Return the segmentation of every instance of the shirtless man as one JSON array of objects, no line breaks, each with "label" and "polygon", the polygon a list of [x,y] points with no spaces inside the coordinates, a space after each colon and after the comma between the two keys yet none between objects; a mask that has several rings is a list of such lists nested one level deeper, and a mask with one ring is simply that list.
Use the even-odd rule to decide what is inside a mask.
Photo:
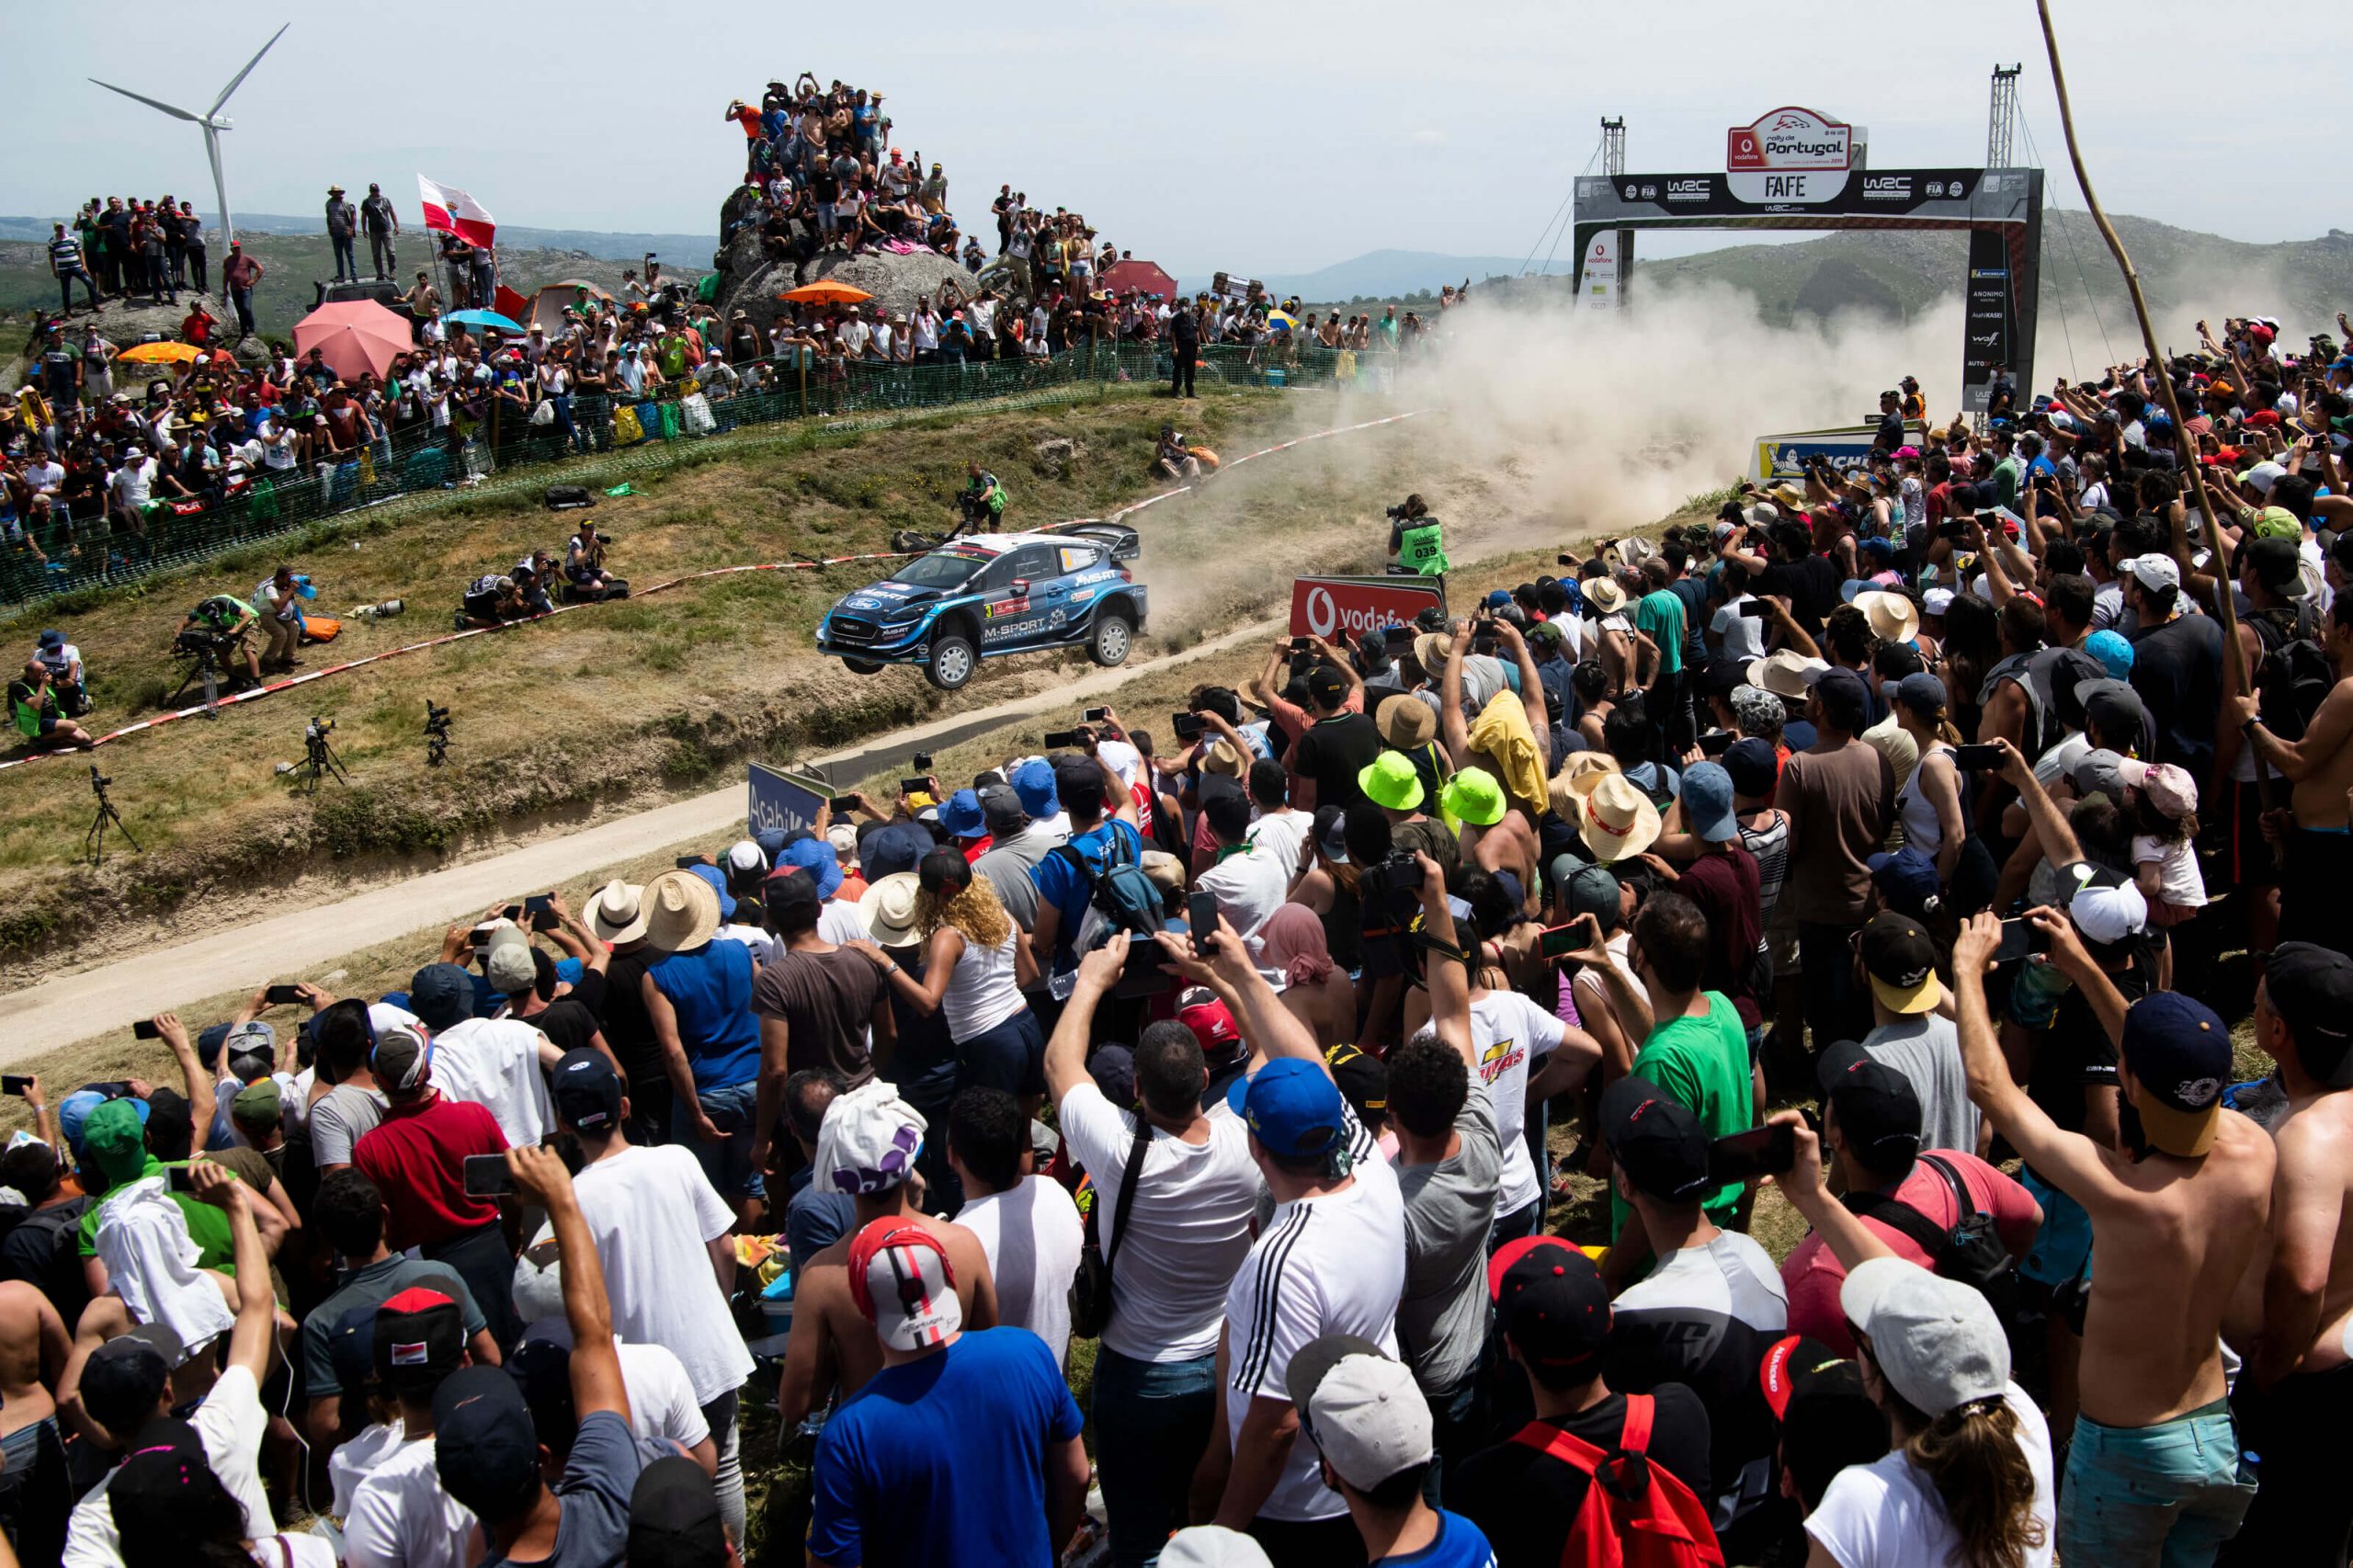
[{"label": "shirtless man", "polygon": [[[2232,1326],[2248,1357],[2233,1395],[2246,1448],[2263,1456],[2261,1490],[2224,1562],[2277,1565],[2343,1562],[2353,1524],[2353,1494],[2341,1483],[2348,1454],[2342,1413],[2353,1378],[2353,1226],[2345,1222],[2353,1193],[2353,1095],[2342,1091],[2353,1086],[2353,957],[2306,943],[2285,943],[2275,950],[2256,995],[2255,1040],[2278,1062],[2278,1083],[2288,1097],[2285,1118],[2272,1129],[2277,1152],[2269,1246],[2243,1287]],[[2259,1314],[2247,1323],[2249,1298],[2259,1301]]]},{"label": "shirtless man", "polygon": [[2062,1131],[2011,1076],[1994,1032],[1983,985],[2002,926],[1993,915],[1972,916],[1955,943],[1952,960],[1961,1042],[1972,1099],[2042,1177],[2083,1205],[2091,1223],[2095,1258],[2080,1369],[2079,1413],[2068,1458],[2057,1549],[2063,1561],[2119,1567],[2209,1562],[2243,1520],[2255,1485],[2241,1479],[2240,1441],[2225,1399],[2219,1330],[2234,1288],[2252,1261],[2268,1221],[2275,1160],[2271,1142],[2253,1121],[2220,1103],[2233,1060],[2228,1028],[2201,1004],[2176,993],[2154,993],[2128,1007],[2060,912],[2038,907],[2028,915],[2049,940],[2049,958],[2082,992],[2120,1051],[2123,1149],[2111,1152],[2081,1134]]},{"label": "shirtless man", "polygon": [[72,1347],[68,1334],[54,1307],[36,1286],[20,1281],[0,1282],[0,1523],[17,1543],[23,1562],[53,1562],[62,1552],[74,1489],[65,1471],[66,1459],[51,1391],[63,1373]]},{"label": "shirtless man", "polygon": [[2353,923],[2348,921],[2341,892],[2353,879],[2353,829],[2348,829],[2347,791],[2353,788],[2353,596],[2338,596],[2321,631],[2336,680],[2301,740],[2292,742],[2279,737],[2261,720],[2257,697],[2234,692],[2226,699],[2234,721],[2260,761],[2292,782],[2292,824],[2282,827],[2279,940],[2313,942],[2340,951],[2353,949]]},{"label": "shirtless man", "polygon": [[848,1277],[849,1248],[858,1233],[877,1219],[904,1217],[935,1234],[947,1251],[968,1332],[997,1326],[999,1310],[993,1278],[981,1240],[968,1229],[920,1211],[911,1132],[918,1144],[926,1124],[887,1083],[878,1081],[837,1097],[826,1110],[816,1150],[817,1179],[835,1190],[852,1189],[857,1218],[846,1234],[809,1259],[795,1292],[795,1313],[779,1386],[779,1429],[790,1432],[837,1387],[847,1399],[883,1367],[882,1353],[871,1320],[860,1312],[851,1293]]}]

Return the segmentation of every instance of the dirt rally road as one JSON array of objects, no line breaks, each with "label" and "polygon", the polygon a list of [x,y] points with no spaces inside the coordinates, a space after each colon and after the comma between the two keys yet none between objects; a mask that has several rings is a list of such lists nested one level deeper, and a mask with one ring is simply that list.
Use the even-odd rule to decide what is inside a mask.
[{"label": "dirt rally road", "polygon": [[[577,880],[665,845],[742,836],[747,806],[746,785],[740,783],[585,829],[557,828],[522,846],[335,901],[235,925],[198,938],[51,979],[0,997],[0,1066],[8,1066],[230,989],[254,988],[290,973],[313,971],[354,950],[475,915],[517,887],[553,885]],[[1176,666],[1275,633],[1283,622],[1270,619],[1246,625],[1178,653],[1090,673],[1073,684],[876,737],[858,746],[809,760],[851,780],[909,751],[940,747],[1018,720],[1067,710],[1147,671]]]}]

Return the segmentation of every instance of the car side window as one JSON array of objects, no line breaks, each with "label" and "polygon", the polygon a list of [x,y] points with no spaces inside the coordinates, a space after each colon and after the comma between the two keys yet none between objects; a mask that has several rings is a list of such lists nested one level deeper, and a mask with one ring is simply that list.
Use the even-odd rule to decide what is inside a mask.
[{"label": "car side window", "polygon": [[1019,574],[1017,568],[1021,557],[1020,551],[995,558],[972,581],[972,591],[984,594],[1003,593]]},{"label": "car side window", "polygon": [[1035,585],[1042,586],[1046,581],[1056,575],[1052,550],[1030,545],[1015,551],[1010,558],[1014,564],[1011,578],[1025,579]]}]

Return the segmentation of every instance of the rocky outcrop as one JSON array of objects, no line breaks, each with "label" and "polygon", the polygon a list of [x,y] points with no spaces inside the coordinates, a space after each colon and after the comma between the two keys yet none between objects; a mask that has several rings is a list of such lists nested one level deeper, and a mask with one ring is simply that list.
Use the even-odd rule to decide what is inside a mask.
[{"label": "rocky outcrop", "polygon": [[[778,296],[801,284],[828,278],[861,290],[890,313],[910,312],[920,301],[936,299],[942,283],[953,283],[957,299],[969,299],[979,288],[974,278],[954,261],[933,253],[898,254],[878,250],[853,256],[844,250],[829,250],[801,265],[769,258],[756,230],[733,232],[713,255],[713,267],[720,276],[716,302],[723,317],[740,309],[764,330],[771,329],[781,307]],[[749,193],[739,188],[722,206],[720,227],[724,234],[743,213]]]},{"label": "rocky outcrop", "polygon": [[[87,325],[95,319],[102,337],[120,350],[149,341],[180,341],[182,323],[199,302],[215,318],[212,343],[237,352],[242,362],[257,366],[267,357],[258,337],[241,345],[235,309],[213,295],[183,290],[177,304],[156,305],[146,296],[131,301],[107,299],[95,318],[85,312],[76,291],[76,311],[67,323],[69,335],[77,342]],[[8,391],[23,384],[30,360],[38,354],[37,336],[28,323],[24,354],[0,369],[0,391]],[[125,373],[137,369],[137,366],[123,367]]]}]

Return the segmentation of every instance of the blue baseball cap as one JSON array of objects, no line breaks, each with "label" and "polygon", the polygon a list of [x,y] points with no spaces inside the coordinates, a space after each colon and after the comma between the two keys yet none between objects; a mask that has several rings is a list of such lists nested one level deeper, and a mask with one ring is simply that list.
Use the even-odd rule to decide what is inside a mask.
[{"label": "blue baseball cap", "polygon": [[2222,1093],[2232,1078],[2233,1056],[2229,1028],[2206,1005],[2182,993],[2156,992],[2138,999],[2127,1009],[2120,1043],[2123,1067],[2130,1073],[2134,1087],[2128,1108],[2136,1114],[2148,1142],[2166,1153],[2183,1157],[2201,1156],[2211,1149],[2222,1107]]},{"label": "blue baseball cap", "polygon": [[2098,661],[2109,679],[2127,680],[2135,660],[2135,651],[2131,642],[2114,630],[2103,630],[2090,634],[2082,644],[2082,650]]},{"label": "blue baseball cap", "polygon": [[1499,610],[1513,603],[1510,592],[1498,587],[1488,594],[1484,601],[1485,608],[1492,610]]},{"label": "blue baseball cap", "polygon": [[416,971],[411,981],[407,1007],[426,1028],[438,1033],[474,1016],[476,997],[470,971],[453,963],[435,962]]},{"label": "blue baseball cap", "polygon": [[1060,813],[1060,808],[1053,767],[1039,758],[1025,764],[1013,774],[1010,782],[1020,801],[1025,813],[1033,820],[1051,818]]},{"label": "blue baseball cap", "polygon": [[[728,890],[724,872],[718,867],[707,864],[698,864],[686,869],[692,874],[706,881],[717,894],[722,920],[732,920],[736,911],[737,902]],[[832,853],[828,846],[826,853],[830,859]]]},{"label": "blue baseball cap", "polygon": [[941,827],[955,838],[973,838],[983,836],[987,833],[983,812],[977,793],[970,788],[955,791],[939,808],[939,820]]},{"label": "blue baseball cap", "polygon": [[889,876],[915,870],[924,856],[936,846],[929,834],[910,824],[895,824],[881,828],[861,840],[858,854],[865,879],[870,885]]},{"label": "blue baseball cap", "polygon": [[1690,765],[1683,774],[1679,798],[1689,830],[1705,842],[1722,842],[1737,838],[1739,831],[1733,805],[1734,787],[1730,771],[1715,762],[1705,761]]},{"label": "blue baseball cap", "polygon": [[1876,853],[1867,858],[1868,869],[1886,907],[1916,919],[1924,919],[1941,895],[1941,881],[1935,860],[1912,845],[1894,851]]},{"label": "blue baseball cap", "polygon": [[1244,1119],[1253,1134],[1272,1153],[1281,1157],[1302,1158],[1329,1153],[1340,1144],[1344,1131],[1344,1099],[1337,1086],[1321,1064],[1288,1056],[1268,1062],[1254,1077],[1236,1080],[1228,1092],[1228,1106]]},{"label": "blue baseball cap", "polygon": [[821,900],[831,898],[845,879],[836,856],[829,842],[812,838],[801,840],[787,846],[779,863],[779,869],[792,868],[807,872],[814,881]]}]

